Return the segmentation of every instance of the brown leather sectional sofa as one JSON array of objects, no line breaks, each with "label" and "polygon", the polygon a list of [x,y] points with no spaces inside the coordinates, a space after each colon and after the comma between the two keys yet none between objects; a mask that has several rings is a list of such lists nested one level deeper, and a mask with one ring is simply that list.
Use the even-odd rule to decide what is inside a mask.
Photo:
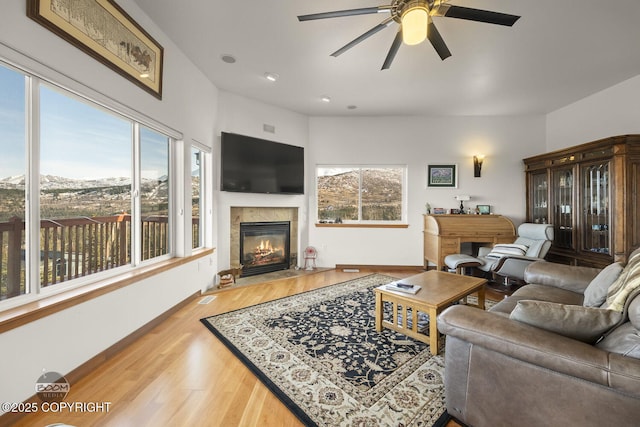
[{"label": "brown leather sectional sofa", "polygon": [[[584,307],[587,297],[593,299],[591,284],[606,275],[604,271],[591,268],[562,265],[542,261],[531,264],[525,274],[526,285],[487,311],[461,305],[452,306],[438,317],[438,329],[446,335],[445,364],[446,407],[449,414],[469,426],[638,426],[640,422],[640,288],[630,293],[621,312],[617,313],[596,306]],[[621,276],[628,272],[634,258],[640,263],[640,253],[631,254],[628,266],[618,266]],[[538,318],[531,319],[531,308],[542,309]],[[555,310],[553,316],[544,311],[545,307]],[[603,320],[613,324],[603,327]],[[631,272],[637,275],[639,268]]]}]

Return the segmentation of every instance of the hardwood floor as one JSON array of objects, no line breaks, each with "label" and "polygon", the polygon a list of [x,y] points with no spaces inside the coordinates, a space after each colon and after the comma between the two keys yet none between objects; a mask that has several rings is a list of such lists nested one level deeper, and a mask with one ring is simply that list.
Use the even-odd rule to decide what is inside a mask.
[{"label": "hardwood floor", "polygon": [[[109,402],[109,411],[85,412],[64,411],[56,413],[39,412],[22,418],[14,426],[44,426],[56,423],[65,423],[75,426],[281,426],[302,426],[297,418],[209,331],[199,322],[201,318],[221,313],[378,272],[399,278],[416,274],[415,270],[374,271],[370,270],[353,273],[330,270],[313,274],[227,290],[214,294],[216,298],[207,305],[198,304],[201,298],[192,301],[142,337],[108,360],[96,370],[74,384],[64,402],[100,403]],[[488,292],[487,298],[500,300],[504,295]],[[456,427],[458,423],[449,423],[447,427]]]}]

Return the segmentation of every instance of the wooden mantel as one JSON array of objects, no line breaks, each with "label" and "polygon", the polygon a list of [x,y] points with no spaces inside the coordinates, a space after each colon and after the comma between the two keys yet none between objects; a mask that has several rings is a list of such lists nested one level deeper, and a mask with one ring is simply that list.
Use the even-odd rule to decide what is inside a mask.
[{"label": "wooden mantel", "polygon": [[466,242],[495,244],[500,243],[512,243],[516,237],[516,232],[514,224],[509,218],[499,215],[424,215],[424,263],[425,269],[429,269],[429,264],[435,264],[438,271],[444,267],[444,259],[447,255],[460,253],[461,243]]}]

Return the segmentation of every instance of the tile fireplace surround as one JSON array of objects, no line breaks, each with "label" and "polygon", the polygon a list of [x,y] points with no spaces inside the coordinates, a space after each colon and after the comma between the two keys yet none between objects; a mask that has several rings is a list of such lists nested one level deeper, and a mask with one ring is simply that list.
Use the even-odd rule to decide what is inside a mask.
[{"label": "tile fireplace surround", "polygon": [[298,248],[298,207],[230,207],[230,266],[235,267],[240,264],[240,223],[245,222],[290,221],[290,263],[291,267],[295,267],[298,262],[297,252]]}]

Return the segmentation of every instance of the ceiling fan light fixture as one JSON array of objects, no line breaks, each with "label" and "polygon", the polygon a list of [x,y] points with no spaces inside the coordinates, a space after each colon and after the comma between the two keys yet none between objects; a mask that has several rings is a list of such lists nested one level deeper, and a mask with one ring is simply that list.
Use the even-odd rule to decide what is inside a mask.
[{"label": "ceiling fan light fixture", "polygon": [[421,1],[417,1],[408,4],[405,10],[404,9],[401,16],[402,36],[404,44],[411,45],[416,45],[424,41],[427,37],[427,30],[429,18],[429,13],[425,2]]},{"label": "ceiling fan light fixture", "polygon": [[407,45],[417,45],[428,39],[442,61],[449,57],[451,53],[442,37],[433,22],[432,17],[445,17],[505,26],[513,26],[520,16],[485,10],[447,4],[450,0],[390,0],[389,4],[382,6],[364,7],[355,9],[339,10],[298,16],[299,21],[319,20],[323,19],[380,13],[389,13],[389,17],[331,54],[332,57],[337,57],[395,22],[399,27],[383,64],[381,70],[389,69],[399,49],[403,43]]}]

